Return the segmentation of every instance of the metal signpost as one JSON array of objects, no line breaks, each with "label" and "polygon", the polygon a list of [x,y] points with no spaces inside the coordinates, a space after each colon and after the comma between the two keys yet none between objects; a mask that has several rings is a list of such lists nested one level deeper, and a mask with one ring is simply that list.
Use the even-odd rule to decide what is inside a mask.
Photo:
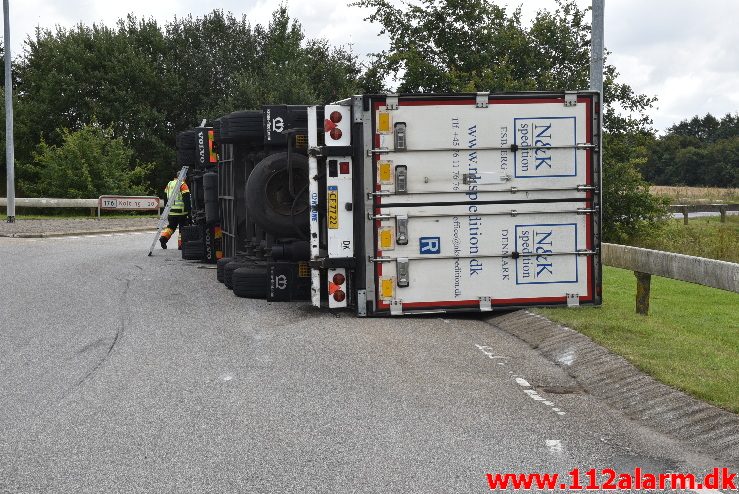
[{"label": "metal signpost", "polygon": [[13,116],[13,98],[11,64],[12,60],[11,53],[10,28],[9,15],[9,0],[3,0],[4,18],[4,35],[5,89],[6,131],[6,147],[7,203],[6,210],[8,223],[14,223],[16,214],[15,209],[15,186],[14,163],[14,136],[13,131],[14,127]]},{"label": "metal signpost", "polygon": [[592,15],[591,38],[591,52],[590,75],[590,89],[601,93],[601,99],[602,101],[603,85],[604,49],[604,6],[605,0],[592,0]]},{"label": "metal signpost", "polygon": [[168,216],[174,202],[175,198],[180,191],[180,188],[187,174],[189,166],[185,166],[180,171],[177,178],[176,186],[170,195],[167,200],[167,204],[160,218],[158,229],[148,252],[148,256],[152,256],[156,243],[167,224],[168,220]]}]

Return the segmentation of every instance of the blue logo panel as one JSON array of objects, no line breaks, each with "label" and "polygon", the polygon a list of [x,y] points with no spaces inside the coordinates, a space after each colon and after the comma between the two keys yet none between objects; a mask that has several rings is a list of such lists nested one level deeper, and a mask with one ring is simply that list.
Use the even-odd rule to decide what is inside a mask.
[{"label": "blue logo panel", "polygon": [[[514,170],[516,178],[567,177],[577,176],[577,123],[576,117],[554,117],[514,118],[514,143],[521,148],[514,155]],[[572,149],[561,149],[560,146],[572,146]]]},{"label": "blue logo panel", "polygon": [[420,254],[425,255],[440,254],[440,237],[422,237],[419,239],[420,247]]},{"label": "blue logo panel", "polygon": [[[515,226],[515,239],[516,250],[521,256],[515,261],[516,285],[531,284],[552,284],[577,283],[579,278],[578,267],[578,258],[576,254],[578,243],[578,231],[577,224],[524,224]],[[571,252],[573,255],[564,255]]]}]

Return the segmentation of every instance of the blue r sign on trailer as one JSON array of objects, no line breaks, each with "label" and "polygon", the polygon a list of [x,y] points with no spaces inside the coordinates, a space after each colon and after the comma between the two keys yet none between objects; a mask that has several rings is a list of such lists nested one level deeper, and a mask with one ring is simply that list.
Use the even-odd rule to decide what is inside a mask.
[{"label": "blue r sign on trailer", "polygon": [[419,241],[420,245],[420,254],[425,255],[440,254],[440,237],[421,237]]}]

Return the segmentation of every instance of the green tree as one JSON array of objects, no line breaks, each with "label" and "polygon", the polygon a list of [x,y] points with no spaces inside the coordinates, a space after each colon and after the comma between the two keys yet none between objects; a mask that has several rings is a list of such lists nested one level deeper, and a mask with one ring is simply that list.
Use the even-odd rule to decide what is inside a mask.
[{"label": "green tree", "polygon": [[722,187],[739,187],[739,115],[728,114],[719,120],[710,113],[703,117],[695,116],[670,127],[665,135],[656,140],[650,147],[649,157],[644,170],[646,178],[653,183],[661,185],[713,186]]},{"label": "green tree", "polygon": [[98,125],[87,125],[76,131],[62,130],[62,145],[51,145],[42,140],[33,154],[33,162],[19,166],[23,171],[22,188],[30,194],[37,196],[65,198],[91,198],[106,194],[127,194],[142,195],[152,192],[147,183],[147,176],[151,171],[152,165],[133,162],[133,150],[128,147],[121,138],[112,138],[113,132]]},{"label": "green tree", "polygon": [[201,17],[176,18],[162,26],[152,19],[139,19],[130,15],[112,27],[79,25],[72,28],[40,29],[26,43],[25,53],[18,59],[16,120],[17,154],[19,162],[30,162],[39,142],[43,141],[50,145],[61,145],[64,139],[63,128],[74,132],[97,121],[133,150],[135,160],[156,163],[150,178],[157,187],[172,175],[176,133],[199,124],[202,119],[211,119],[235,110],[254,109],[264,104],[301,103],[325,103],[356,92],[359,66],[355,57],[341,47],[334,47],[324,40],[306,39],[299,23],[291,19],[286,7],[275,10],[269,26],[252,26],[246,17],[236,17],[218,10]]},{"label": "green tree", "polygon": [[[573,0],[557,0],[555,10],[538,12],[530,25],[524,25],[520,9],[510,11],[487,0],[418,0],[398,5],[390,0],[360,0],[352,4],[373,9],[367,20],[379,23],[390,39],[390,50],[376,55],[370,68],[381,76],[394,78],[400,92],[459,92],[488,91],[497,92],[531,90],[562,91],[589,87],[590,27],[586,17],[587,10],[580,9]],[[640,140],[651,132],[651,121],[647,113],[656,98],[636,93],[629,85],[619,82],[617,68],[607,63],[604,75],[604,127],[611,137],[604,149],[603,191],[604,203],[604,235],[606,240],[621,241],[659,220],[664,211],[660,202],[651,196],[639,170],[645,161],[644,150],[619,145],[630,140]]]},{"label": "green tree", "polygon": [[616,243],[626,243],[636,237],[652,236],[667,213],[666,209],[667,201],[653,196],[649,192],[649,184],[644,180],[640,171],[646,165],[649,146],[653,143],[654,137],[650,132],[640,133],[608,133],[604,135],[604,147],[608,152],[604,153],[603,174],[603,191],[605,198],[603,202],[603,237],[609,241]]}]

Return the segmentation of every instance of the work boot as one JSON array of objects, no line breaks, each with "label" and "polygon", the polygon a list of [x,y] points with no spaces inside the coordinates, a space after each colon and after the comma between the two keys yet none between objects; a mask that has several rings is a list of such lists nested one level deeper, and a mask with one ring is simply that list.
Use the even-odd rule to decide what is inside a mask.
[{"label": "work boot", "polygon": [[166,250],[167,248],[167,239],[164,237],[160,237],[159,241],[160,239],[161,248]]}]

